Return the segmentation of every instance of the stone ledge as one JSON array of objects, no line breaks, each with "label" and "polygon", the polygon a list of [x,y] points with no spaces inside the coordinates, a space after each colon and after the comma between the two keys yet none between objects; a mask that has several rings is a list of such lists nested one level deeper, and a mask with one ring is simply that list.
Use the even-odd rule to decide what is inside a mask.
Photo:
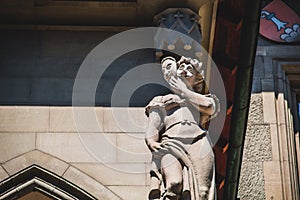
[{"label": "stone ledge", "polygon": [[35,107],[25,106],[0,106],[0,131],[3,132],[45,132],[49,131],[49,107],[41,107],[33,106]]},{"label": "stone ledge", "polygon": [[103,132],[103,127],[101,127],[103,123],[103,107],[50,107],[50,132]]}]

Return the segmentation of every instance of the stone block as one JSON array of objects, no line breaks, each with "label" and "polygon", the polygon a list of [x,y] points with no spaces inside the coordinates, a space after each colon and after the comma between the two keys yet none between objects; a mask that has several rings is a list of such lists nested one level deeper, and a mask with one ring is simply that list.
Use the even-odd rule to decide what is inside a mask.
[{"label": "stone block", "polygon": [[263,163],[264,170],[265,188],[266,195],[266,199],[271,199],[273,196],[273,199],[283,199],[283,196],[281,174],[280,165],[279,161],[269,161]]},{"label": "stone block", "polygon": [[278,122],[280,125],[285,124],[286,124],[287,111],[286,110],[287,99],[286,101],[285,97],[283,93],[279,93],[277,96],[277,108]]},{"label": "stone block", "polygon": [[7,161],[15,157],[35,149],[35,134],[33,133],[0,133],[0,153],[1,151],[0,158],[0,163],[6,162]]},{"label": "stone block", "polygon": [[137,162],[141,163],[146,162],[150,162],[151,160],[151,154],[145,143],[144,136],[144,134],[132,134],[124,133],[122,134],[118,134],[117,137],[118,151],[117,158],[118,162],[126,162],[124,163],[131,162]]},{"label": "stone block", "polygon": [[130,163],[122,164],[105,164],[107,165],[99,164],[78,164],[76,163],[72,165],[74,166],[85,173],[94,178],[98,181],[104,185],[109,186],[124,185],[128,186],[129,185],[134,185],[138,186],[145,185],[145,165],[143,164],[128,164]]},{"label": "stone block", "polygon": [[243,157],[243,161],[248,162],[252,161],[253,162],[257,162],[268,161],[272,159],[272,152],[270,128],[269,124],[263,125],[259,125],[251,124],[253,125],[248,125],[246,135],[244,147]]},{"label": "stone block", "polygon": [[25,78],[1,78],[0,81],[0,102],[3,104],[18,104],[26,102],[30,102],[30,80]]},{"label": "stone block", "polygon": [[263,57],[261,56],[256,56],[255,59],[254,67],[253,72],[253,77],[260,78],[264,78],[264,66]]},{"label": "stone block", "polygon": [[10,175],[12,175],[29,166],[34,164],[42,167],[56,174],[61,175],[65,172],[69,165],[66,163],[50,155],[41,152],[36,150],[32,151],[17,157],[3,164],[3,166]]},{"label": "stone block", "polygon": [[241,199],[265,199],[264,179],[262,162],[245,162],[243,161],[242,163],[240,180],[239,182],[239,186],[238,193]]},{"label": "stone block", "polygon": [[277,121],[276,110],[275,99],[276,101],[274,92],[262,92],[263,107],[264,121],[262,122],[267,123],[276,123]]},{"label": "stone block", "polygon": [[63,54],[59,56],[52,56],[46,57],[48,56],[39,57],[35,58],[35,64],[33,68],[32,66],[32,71],[31,73],[32,77],[49,78],[69,78],[73,79],[75,78],[79,68],[85,56],[81,57],[73,57],[67,56]]},{"label": "stone block", "polygon": [[257,47],[256,56],[266,56],[266,51],[265,47],[261,46],[259,46]]},{"label": "stone block", "polygon": [[272,76],[271,78],[267,78],[261,79],[261,81],[262,91],[267,92],[273,92],[274,90],[274,80]]},{"label": "stone block", "polygon": [[81,132],[79,133],[90,132],[94,133],[99,132],[103,132],[103,127],[100,126],[103,124],[103,111],[102,107],[50,107],[50,132]]},{"label": "stone block", "polygon": [[43,49],[43,56],[59,56],[63,55],[70,56],[85,56],[95,47],[101,42],[105,39],[113,35],[113,33],[109,32],[73,32],[67,31],[63,32],[59,31],[46,31],[42,33]]},{"label": "stone block", "polygon": [[[79,170],[73,167],[69,167],[63,176],[64,178],[82,188],[83,188],[98,199],[108,200],[112,199],[113,200],[121,200],[121,198],[117,196],[117,195],[97,181]],[[110,176],[107,174],[106,174],[106,175]]]},{"label": "stone block", "polygon": [[265,57],[264,55],[263,59],[264,67],[264,72],[265,78],[273,78],[274,74],[274,69],[273,71],[274,65],[273,57]]},{"label": "stone block", "polygon": [[103,115],[103,122],[104,132],[145,132],[145,131],[147,127],[147,118],[145,114],[144,113],[144,108],[131,108],[133,107],[125,108],[119,108],[116,107],[112,108],[104,108]]},{"label": "stone block", "polygon": [[259,92],[258,94],[251,94],[250,104],[248,118],[248,125],[255,124],[262,124],[263,122],[263,103],[262,96]]},{"label": "stone block", "polygon": [[[9,30],[1,30],[0,35],[0,45],[1,43],[0,55],[13,55],[17,57],[18,56],[33,56],[40,55],[41,51],[40,38],[40,32],[38,31],[31,31]],[[24,8],[22,8],[22,9],[24,13]]]},{"label": "stone block", "polygon": [[8,175],[4,169],[0,166],[0,181],[4,180],[4,179],[8,178]]},{"label": "stone block", "polygon": [[270,124],[271,143],[272,153],[272,160],[274,161],[278,161],[280,160],[279,153],[279,144],[280,142],[278,136],[278,129],[276,124]]},{"label": "stone block", "polygon": [[266,199],[275,200],[278,199],[284,199],[282,191],[282,185],[279,183],[274,182],[270,182],[266,181],[265,183]]},{"label": "stone block", "polygon": [[278,161],[267,161],[263,163],[263,168],[265,181],[268,182],[278,183],[282,184],[281,181],[281,175],[280,162]]},{"label": "stone block", "polygon": [[1,106],[0,109],[0,131],[3,132],[44,132],[49,131],[49,107],[41,107],[37,106],[33,107],[21,106],[20,107],[16,106]]},{"label": "stone block", "polygon": [[279,144],[280,148],[281,160],[286,161],[290,161],[290,151],[289,144],[290,142],[288,136],[289,133],[286,124],[282,124],[278,127],[279,131],[279,134],[280,140]]},{"label": "stone block", "polygon": [[72,94],[74,82],[74,79],[70,79],[64,78],[63,79],[57,78],[36,78],[31,80],[31,98],[33,103],[38,103],[54,105],[71,105],[72,99]]},{"label": "stone block", "polygon": [[122,198],[122,200],[126,200],[141,199],[147,199],[148,197],[149,188],[145,186],[109,186],[107,187]]},{"label": "stone block", "polygon": [[42,133],[37,135],[37,149],[55,156],[64,160],[67,162],[97,162],[112,163],[116,162],[116,136],[112,134],[107,135],[100,133],[51,133]]},{"label": "stone block", "polygon": [[10,56],[1,56],[0,59],[0,77],[7,78],[9,77],[14,78],[28,78],[32,75],[34,62],[35,62],[35,57],[31,56],[21,56],[23,55],[18,56],[18,59],[16,59],[16,56],[12,55],[8,55]]},{"label": "stone block", "polygon": [[251,91],[252,95],[254,93],[260,93],[262,91],[261,78],[259,78],[253,77],[252,82],[253,80],[252,85]]}]

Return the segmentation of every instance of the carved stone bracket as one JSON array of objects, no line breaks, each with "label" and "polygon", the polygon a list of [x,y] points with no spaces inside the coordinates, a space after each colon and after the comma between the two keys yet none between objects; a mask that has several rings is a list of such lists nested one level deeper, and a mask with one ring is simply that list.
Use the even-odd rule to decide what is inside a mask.
[{"label": "carved stone bracket", "polygon": [[[200,16],[191,10],[187,8],[169,8],[160,13],[154,17],[154,22],[157,27],[171,29],[169,34],[164,34],[158,30],[157,32],[154,41],[157,49],[156,54],[157,57],[161,57],[163,54],[160,49],[167,49],[171,51],[176,48],[176,52],[182,52],[182,56],[183,55],[194,57],[194,56],[198,57],[202,56],[200,44],[202,40],[201,29],[199,23]],[[176,31],[184,34],[185,35],[178,34]],[[171,30],[176,30],[172,32]]]}]

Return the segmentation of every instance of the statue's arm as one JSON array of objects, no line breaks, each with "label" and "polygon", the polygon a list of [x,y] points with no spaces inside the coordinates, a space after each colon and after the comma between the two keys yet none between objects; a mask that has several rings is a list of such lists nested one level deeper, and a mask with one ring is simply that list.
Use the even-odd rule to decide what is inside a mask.
[{"label": "statue's arm", "polygon": [[205,95],[200,94],[187,89],[187,90],[182,92],[181,95],[185,98],[195,107],[202,113],[207,114],[205,115],[210,115],[214,114],[216,110],[216,106],[215,103],[216,103],[212,97]]},{"label": "statue's arm", "polygon": [[176,90],[173,90],[179,93],[179,94],[187,100],[202,113],[206,114],[207,115],[211,115],[216,112],[215,111],[216,108],[215,101],[211,96],[205,95],[200,94],[193,91],[187,88],[186,84],[180,79],[178,78],[171,78],[169,84]]},{"label": "statue's arm", "polygon": [[159,141],[159,131],[161,127],[162,120],[160,115],[158,111],[154,110],[153,110],[149,112],[148,122],[148,126],[146,130],[145,139],[145,141],[148,147],[151,151],[158,151],[161,147]]}]

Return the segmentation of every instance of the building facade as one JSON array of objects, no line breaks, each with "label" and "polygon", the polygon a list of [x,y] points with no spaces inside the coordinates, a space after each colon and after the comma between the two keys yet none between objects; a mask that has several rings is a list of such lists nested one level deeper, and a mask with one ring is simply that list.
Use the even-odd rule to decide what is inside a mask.
[{"label": "building facade", "polygon": [[[84,97],[94,92],[93,100],[96,104],[92,107],[84,101],[73,103],[74,87],[78,72],[84,63],[89,62],[101,69],[106,68],[102,53],[90,60],[86,60],[89,54],[104,41],[120,33],[139,27],[164,25],[162,16],[171,15],[174,21],[181,20],[192,12],[201,17],[195,21],[202,26],[202,45],[213,58],[224,81],[226,90],[225,121],[220,138],[214,148],[216,159],[216,182],[218,199],[235,199],[237,195],[242,199],[297,199],[299,195],[299,174],[298,164],[299,148],[297,99],[298,85],[299,45],[277,45],[260,38],[255,58],[256,43],[261,5],[259,1],[241,1],[235,0],[213,1],[158,1],[136,0],[120,1],[32,0],[30,1],[0,1],[0,45],[0,139],[0,194],[3,199],[134,199],[147,199],[149,188],[149,172],[151,156],[144,142],[144,133],[147,126],[147,119],[144,113],[144,107],[154,96],[166,93],[170,90],[156,84],[146,84],[134,91],[126,103],[115,104],[112,100],[115,88],[126,74],[135,67],[152,63],[150,73],[138,72],[134,78],[136,83],[146,83],[147,75],[160,74],[160,68],[155,64],[161,52],[151,49],[141,49],[130,51],[118,56],[103,73],[102,77],[93,88],[83,86],[78,89]],[[92,68],[83,79],[89,85],[98,71]],[[114,46],[104,46],[107,54]],[[172,41],[165,40],[166,48],[170,47]],[[252,75],[254,56],[256,61],[252,81]],[[247,118],[248,122],[246,136],[244,140]],[[208,80],[214,80],[213,72]],[[189,37],[200,39],[198,35]],[[242,171],[240,170],[243,155]]]}]

